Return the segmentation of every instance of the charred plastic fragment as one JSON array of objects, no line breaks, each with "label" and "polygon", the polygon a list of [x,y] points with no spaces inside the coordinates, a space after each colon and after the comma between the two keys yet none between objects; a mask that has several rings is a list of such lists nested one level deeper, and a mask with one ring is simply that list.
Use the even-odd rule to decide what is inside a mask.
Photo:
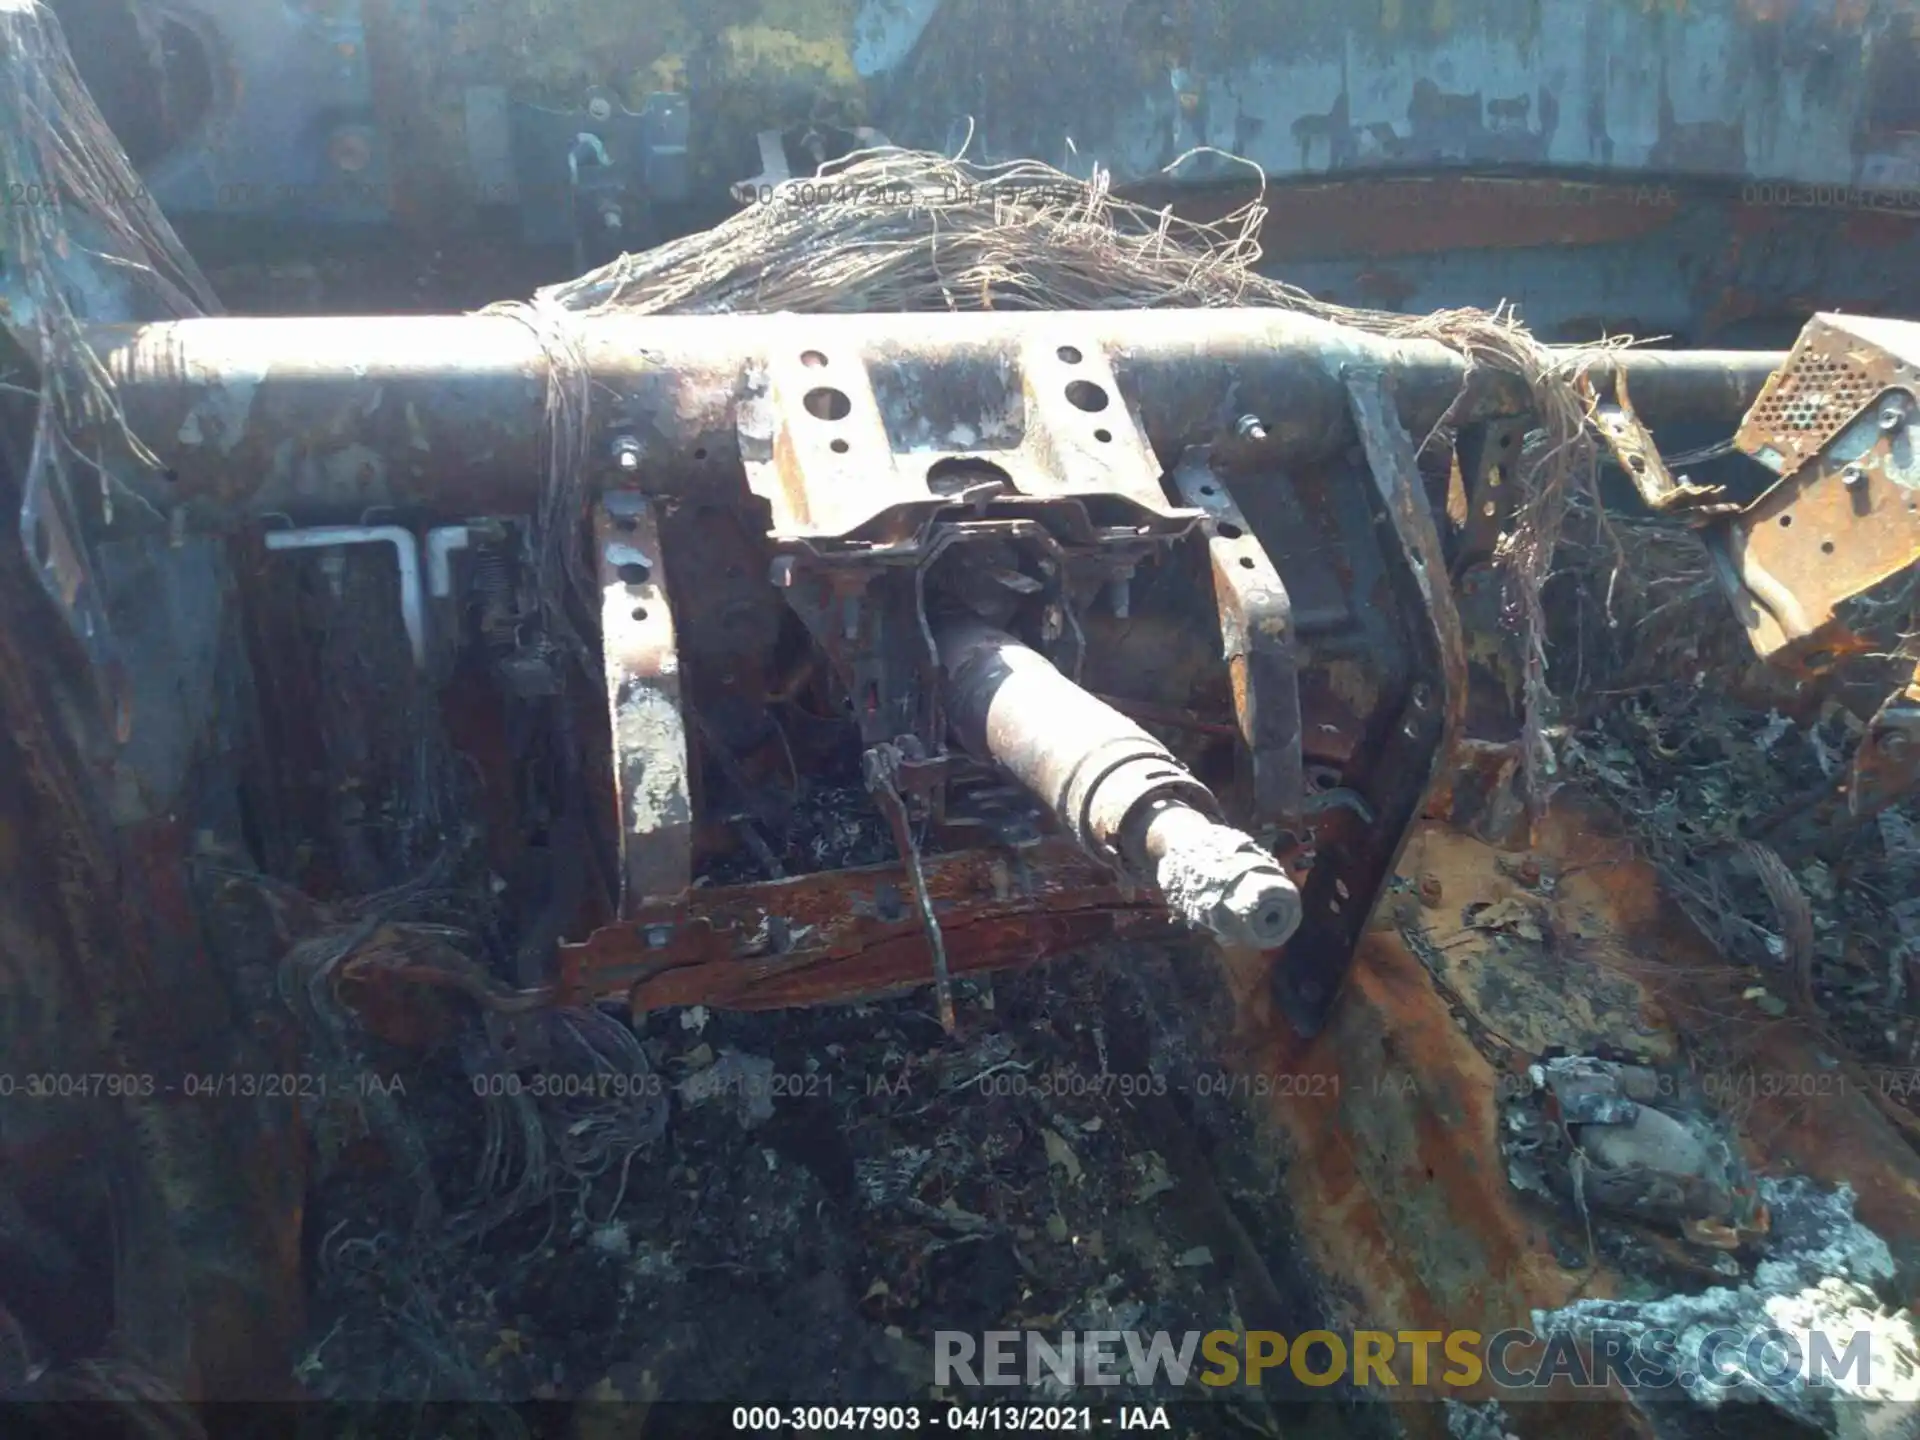
[{"label": "charred plastic fragment", "polygon": [[1302,916],[1300,893],[1276,860],[1246,834],[1219,823],[1216,799],[1152,735],[1063,676],[1046,658],[1007,634],[969,617],[939,624],[934,633],[946,678],[949,720],[962,744],[975,756],[999,764],[1037,796],[1082,847],[1160,889],[1175,916],[1232,944],[1272,950],[1290,939]]}]

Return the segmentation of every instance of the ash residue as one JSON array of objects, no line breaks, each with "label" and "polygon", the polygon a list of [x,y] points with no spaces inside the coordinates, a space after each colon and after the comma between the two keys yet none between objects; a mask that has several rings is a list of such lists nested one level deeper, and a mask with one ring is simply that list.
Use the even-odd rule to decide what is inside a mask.
[{"label": "ash residue", "polygon": [[[375,1149],[326,1178],[308,1223],[321,1251],[305,1383],[320,1396],[583,1401],[597,1399],[894,1402],[933,1399],[934,1334],[939,1330],[1305,1328],[1325,1312],[1311,1279],[1293,1268],[1277,1161],[1238,1106],[1193,1078],[1221,1068],[1221,1030],[1232,1009],[1205,954],[1136,948],[958,986],[960,1037],[945,1038],[919,999],[801,1013],[654,1012],[637,1033],[672,1112],[664,1137],[626,1164],[613,1164],[578,1197],[556,1197],[487,1234],[457,1243],[415,1230],[411,1196]],[[441,1189],[457,1194],[488,1146],[484,1117],[457,1066],[433,1061],[403,1071],[410,1111],[428,1134]],[[1101,1402],[1153,1397],[1103,1386]]]},{"label": "ash residue", "polygon": [[1512,1440],[1508,1418],[1499,1403],[1490,1401],[1480,1405],[1470,1405],[1450,1399],[1444,1402],[1447,1419],[1448,1434],[1455,1440]]},{"label": "ash residue", "polygon": [[[1906,902],[1920,873],[1912,802],[1865,824],[1849,824],[1832,802],[1864,727],[1855,714],[1831,702],[1805,721],[1740,705],[1712,683],[1657,686],[1614,701],[1564,744],[1568,775],[1615,810],[1694,923],[1732,961],[1753,968],[1764,986],[1749,998],[1755,1018],[1779,1018],[1802,992],[1838,1041],[1868,1066],[1909,1067],[1920,1060],[1920,1029],[1913,964],[1920,927]],[[1754,840],[1762,843],[1793,894],[1783,908],[1755,861]],[[1888,1083],[1888,1095],[1904,1096],[1905,1087]]]},{"label": "ash residue", "polygon": [[733,822],[744,843],[741,849],[711,865],[699,883],[713,885],[747,884],[799,875],[896,862],[899,857],[886,821],[861,783],[820,783],[808,781],[776,817],[740,815]]},{"label": "ash residue", "polygon": [[1513,1186],[1558,1201],[1573,1210],[1592,1236],[1599,1216],[1628,1217],[1694,1236],[1717,1235],[1731,1240],[1756,1228],[1758,1204],[1752,1179],[1740,1159],[1735,1137],[1706,1107],[1704,1095],[1672,1073],[1585,1056],[1545,1057],[1530,1067],[1531,1092],[1514,1094],[1503,1108],[1501,1142]]},{"label": "ash residue", "polygon": [[[1642,1360],[1662,1353],[1673,1358],[1664,1365],[1632,1366],[1635,1398],[1664,1421],[1660,1433],[1688,1434],[1687,1408],[1716,1411],[1731,1402],[1763,1403],[1786,1416],[1832,1435],[1910,1436],[1920,1432],[1920,1339],[1908,1314],[1883,1305],[1877,1292],[1894,1279],[1894,1261],[1885,1243],[1855,1219],[1852,1191],[1823,1192],[1806,1179],[1762,1180],[1760,1194],[1774,1216],[1771,1240],[1750,1281],[1693,1294],[1634,1300],[1586,1300],[1532,1317],[1536,1333],[1569,1332],[1588,1338],[1601,1331],[1625,1336]],[[1844,1369],[1849,1344],[1863,1334],[1869,1363],[1865,1369]],[[1825,1353],[1843,1362],[1818,1378],[1812,1374],[1815,1358]],[[1697,1373],[1691,1366],[1711,1354],[1722,1371],[1717,1377]],[[1764,1334],[1776,1337],[1765,1351],[1748,1341]],[[1726,1335],[1711,1352],[1705,1347],[1720,1334]]]}]

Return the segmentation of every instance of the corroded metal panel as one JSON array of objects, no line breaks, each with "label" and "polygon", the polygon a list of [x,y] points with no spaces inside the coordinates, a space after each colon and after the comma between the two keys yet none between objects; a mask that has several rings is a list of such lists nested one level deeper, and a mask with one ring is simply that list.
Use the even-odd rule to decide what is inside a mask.
[{"label": "corroded metal panel", "polygon": [[687,727],[682,707],[680,665],[658,531],[651,503],[636,493],[621,490],[606,495],[596,521],[595,541],[602,598],[602,629],[622,870],[622,911],[682,895],[691,883],[693,818]]},{"label": "corroded metal panel", "polygon": [[[896,143],[990,160],[1035,156],[1082,175],[1104,166],[1122,183],[1150,177],[1197,146],[1243,154],[1274,178],[1391,170],[1514,167],[1729,177],[1835,187],[1851,199],[1920,187],[1913,91],[1915,12],[1908,0],[1615,0],[1368,0],[1342,7],[1311,0],[1076,0],[1039,7],[1020,0],[752,0],[720,10],[696,0],[512,0],[459,8],[418,0],[263,6],[250,0],[183,0],[173,8],[215,56],[210,123],[150,169],[162,201],[188,209],[365,217],[382,209],[428,223],[452,205],[510,200],[513,186],[479,160],[500,148],[467,131],[498,108],[471,104],[475,92],[587,118],[590,91],[640,114],[652,96],[685,94],[690,105],[692,190],[717,197],[756,172],[756,135],[772,127],[875,128]],[[1206,153],[1183,163],[1185,180],[1231,177],[1230,163]]]}]

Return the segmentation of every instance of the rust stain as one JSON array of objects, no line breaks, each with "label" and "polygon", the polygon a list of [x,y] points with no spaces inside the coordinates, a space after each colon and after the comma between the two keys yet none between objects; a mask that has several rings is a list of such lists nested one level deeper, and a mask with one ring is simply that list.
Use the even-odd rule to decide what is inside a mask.
[{"label": "rust stain", "polygon": [[[1240,1019],[1229,1063],[1254,1075],[1280,1079],[1265,1109],[1289,1149],[1288,1197],[1316,1264],[1349,1287],[1356,1324],[1493,1330],[1527,1323],[1531,1310],[1620,1293],[1624,1278],[1610,1268],[1563,1268],[1551,1238],[1566,1221],[1510,1187],[1498,1141],[1500,1089],[1509,1076],[1477,1048],[1455,1014],[1459,1003],[1480,1023],[1511,1025],[1520,1006],[1545,1011],[1532,1022],[1534,1044],[1605,1022],[1625,1048],[1668,1061],[1681,1053],[1675,1015],[1731,1013],[1745,980],[1706,945],[1662,894],[1657,877],[1625,841],[1606,834],[1606,818],[1563,799],[1541,822],[1534,851],[1518,858],[1432,822],[1419,828],[1403,866],[1408,914],[1389,914],[1360,946],[1346,993],[1327,1030],[1312,1042],[1299,1042],[1273,1008],[1270,957],[1237,951],[1222,956]],[[1898,1248],[1920,1241],[1920,1160],[1874,1104],[1856,1093],[1816,1105],[1784,1099],[1759,1099],[1741,1120],[1754,1163],[1855,1188],[1861,1218]],[[1536,905],[1555,951],[1572,955],[1564,983],[1502,1002],[1499,990],[1457,986],[1449,998],[1395,928],[1400,923],[1454,934],[1462,907],[1490,897]],[[1638,1431],[1629,1406],[1614,1402],[1541,1408],[1544,1419],[1515,1414],[1521,1433],[1614,1435]],[[1768,1026],[1756,1039],[1751,1062],[1786,1073],[1817,1073],[1819,1037],[1789,1021]],[[1594,1001],[1595,971],[1618,981],[1617,1002]]]},{"label": "rust stain", "polygon": [[[842,1002],[931,984],[931,955],[903,868],[893,864],[754,885],[694,890],[681,901],[645,908],[629,923],[605,927],[583,944],[562,947],[560,997],[568,1004],[618,996],[640,1009],[699,1003],[741,1010]],[[1066,840],[1051,839],[1025,852],[965,851],[926,858],[926,879],[953,972],[967,973],[1019,966],[1103,940],[1166,935],[1172,924],[1153,897],[1120,889],[1113,875]]]},{"label": "rust stain", "polygon": [[[1260,237],[1263,253],[1271,261],[1344,258],[1359,254],[1380,259],[1462,249],[1515,249],[1542,246],[1616,243],[1655,234],[1671,224],[1685,209],[1681,192],[1666,186],[1445,175],[1428,177],[1357,178],[1328,183],[1290,184],[1268,191],[1269,215]],[[1243,190],[1197,198],[1140,186],[1139,194],[1149,202],[1176,203],[1180,212],[1199,220],[1219,220],[1249,197]]]},{"label": "rust stain", "polygon": [[[1640,957],[1637,969],[1663,1009],[1674,1015],[1727,1016],[1747,1008],[1741,996],[1752,975],[1729,965],[1663,897],[1657,876],[1624,839],[1611,837],[1605,817],[1568,805],[1556,811],[1543,825],[1543,836],[1567,868],[1566,891],[1605,914],[1622,956]],[[1827,1184],[1849,1183],[1859,1196],[1859,1217],[1895,1246],[1920,1246],[1920,1158],[1856,1080],[1838,1093],[1810,1100],[1801,1095],[1756,1095],[1743,1123],[1753,1161],[1767,1169],[1803,1172]],[[1774,1074],[1804,1076],[1832,1073],[1819,1035],[1792,1019],[1755,1028],[1743,1063]]]},{"label": "rust stain", "polygon": [[1356,714],[1363,715],[1371,713],[1378,704],[1378,690],[1377,679],[1369,669],[1357,661],[1338,659],[1325,662],[1324,669],[1328,688],[1334,697]]},{"label": "rust stain", "polygon": [[[1224,957],[1243,1020],[1233,1063],[1254,1074],[1282,1079],[1266,1111],[1288,1145],[1288,1196],[1316,1265],[1341,1279],[1355,1297],[1351,1323],[1409,1329],[1474,1328],[1485,1334],[1528,1324],[1531,1310],[1616,1293],[1612,1273],[1563,1270],[1553,1252],[1547,1226],[1508,1185],[1496,1138],[1499,1075],[1465,1037],[1418,961],[1395,934],[1375,933],[1363,941],[1346,994],[1329,1028],[1312,1042],[1300,1042],[1270,1011],[1265,957],[1240,951]],[[1617,1436],[1630,1418],[1623,1399],[1555,1409],[1553,1426],[1540,1428],[1516,1415],[1524,1433]],[[1480,1392],[1455,1399],[1488,1398],[1494,1391],[1483,1383]]]}]

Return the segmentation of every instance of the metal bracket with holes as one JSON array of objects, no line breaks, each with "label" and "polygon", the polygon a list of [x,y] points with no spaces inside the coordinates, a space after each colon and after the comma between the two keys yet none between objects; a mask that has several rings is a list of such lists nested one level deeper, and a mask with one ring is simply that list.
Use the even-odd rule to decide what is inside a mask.
[{"label": "metal bracket with holes", "polygon": [[1520,417],[1501,417],[1461,427],[1456,456],[1465,511],[1456,534],[1455,574],[1494,557],[1500,537],[1511,522],[1519,490],[1515,478],[1526,426]]},{"label": "metal bracket with holes", "polygon": [[[1696,486],[1671,474],[1648,429],[1634,411],[1625,374],[1615,372],[1613,400],[1596,400],[1593,410],[1593,421],[1605,444],[1649,508],[1660,513],[1683,509],[1703,509],[1712,514],[1711,505],[1724,493],[1717,487]],[[1590,381],[1582,381],[1589,398],[1595,396]]]},{"label": "metal bracket with holes", "polygon": [[1465,643],[1448,583],[1439,531],[1419,474],[1413,444],[1400,418],[1387,373],[1355,369],[1342,372],[1368,478],[1377,499],[1377,522],[1391,531],[1394,601],[1407,619],[1408,662],[1400,680],[1403,697],[1391,729],[1383,734],[1364,766],[1372,782],[1362,806],[1373,810],[1372,823],[1340,826],[1321,838],[1319,857],[1303,891],[1304,920],[1273,975],[1275,999],[1296,1030],[1307,1037],[1318,1033],[1331,1013],[1370,915],[1463,726],[1466,685]]},{"label": "metal bracket with holes", "polygon": [[676,898],[689,890],[692,872],[692,808],[688,739],[682,704],[680,666],[653,502],[635,492],[608,492],[595,516],[595,546],[602,605],[605,670],[609,702],[622,881],[621,914],[629,916],[646,907]]},{"label": "metal bracket with holes", "polygon": [[1793,671],[1819,673],[1841,655],[1875,649],[1852,625],[1855,602],[1920,562],[1920,437],[1916,437],[1914,391],[1920,389],[1920,323],[1822,316],[1809,323],[1789,362],[1770,383],[1736,436],[1739,449],[1782,473],[1779,483],[1708,538],[1730,598],[1759,656]]},{"label": "metal bracket with holes", "polygon": [[1222,640],[1244,754],[1252,771],[1252,819],[1259,825],[1276,825],[1300,815],[1304,785],[1297,655],[1288,592],[1266,551],[1252,536],[1251,529],[1223,480],[1214,472],[1205,446],[1187,449],[1173,475],[1185,503],[1208,513],[1208,546]]}]

